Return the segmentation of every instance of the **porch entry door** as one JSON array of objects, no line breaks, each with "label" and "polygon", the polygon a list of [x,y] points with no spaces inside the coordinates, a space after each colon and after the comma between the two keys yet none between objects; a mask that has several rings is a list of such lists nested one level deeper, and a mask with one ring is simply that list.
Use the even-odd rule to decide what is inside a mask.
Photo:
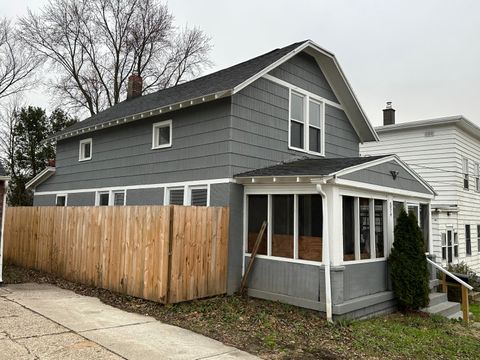
[{"label": "porch entry door", "polygon": [[453,239],[454,233],[453,235],[453,230],[447,230],[447,259],[448,263],[451,263],[453,260]]}]

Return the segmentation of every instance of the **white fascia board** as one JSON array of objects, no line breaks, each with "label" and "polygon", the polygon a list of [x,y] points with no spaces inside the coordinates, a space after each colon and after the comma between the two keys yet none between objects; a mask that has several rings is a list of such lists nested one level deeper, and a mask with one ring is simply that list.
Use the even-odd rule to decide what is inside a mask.
[{"label": "white fascia board", "polygon": [[211,101],[230,96],[233,90],[222,90],[222,91],[197,97],[179,102],[152,109],[122,117],[108,120],[98,124],[86,126],[83,128],[73,130],[64,134],[47,139],[48,142],[54,140],[56,141],[91,132],[102,129],[111,127],[154,116],[185,108],[191,106]]},{"label": "white fascia board", "polygon": [[32,188],[34,188],[46,180],[55,173],[56,169],[55,167],[47,167],[38,174],[32,179],[28,182],[26,184],[26,189],[28,190]]}]

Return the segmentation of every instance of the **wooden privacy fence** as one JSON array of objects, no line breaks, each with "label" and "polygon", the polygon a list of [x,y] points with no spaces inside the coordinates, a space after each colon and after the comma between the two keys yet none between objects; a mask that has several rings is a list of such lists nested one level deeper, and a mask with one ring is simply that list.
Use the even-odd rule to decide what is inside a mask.
[{"label": "wooden privacy fence", "polygon": [[55,274],[69,280],[163,303],[173,303],[226,293],[227,252],[228,242],[228,208],[214,207],[150,206],[131,206],[113,207],[9,207],[6,214],[4,245],[5,260],[15,264]]}]

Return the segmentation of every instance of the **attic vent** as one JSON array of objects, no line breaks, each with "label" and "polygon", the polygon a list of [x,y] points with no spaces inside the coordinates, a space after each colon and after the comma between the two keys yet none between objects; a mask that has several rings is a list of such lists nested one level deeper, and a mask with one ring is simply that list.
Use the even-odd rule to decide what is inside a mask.
[{"label": "attic vent", "polygon": [[425,131],[425,137],[434,137],[434,131],[432,130],[429,130]]}]

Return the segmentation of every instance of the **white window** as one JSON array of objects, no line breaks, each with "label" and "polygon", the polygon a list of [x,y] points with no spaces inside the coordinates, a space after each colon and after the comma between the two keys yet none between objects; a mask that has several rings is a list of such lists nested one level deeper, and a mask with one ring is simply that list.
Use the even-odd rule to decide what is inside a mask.
[{"label": "white window", "polygon": [[112,202],[114,206],[124,206],[125,204],[125,191],[123,190],[119,191],[114,191],[112,192],[113,200]]},{"label": "white window", "polygon": [[124,206],[126,202],[126,191],[124,190],[115,190],[111,191],[101,191],[97,192],[96,199],[96,205],[99,206]]},{"label": "white window", "polygon": [[204,186],[200,187],[189,187],[189,198],[187,202],[189,205],[196,206],[208,206],[208,187]]},{"label": "white window", "polygon": [[92,140],[90,137],[89,139],[85,139],[80,141],[79,146],[79,161],[82,161],[91,160],[92,156]]},{"label": "white window", "polygon": [[469,188],[469,162],[467,158],[463,158],[463,165],[464,183],[464,189],[468,190]]},{"label": "white window", "polygon": [[453,262],[453,259],[458,257],[458,234],[451,228],[447,229],[447,231],[441,234],[442,248],[442,259],[445,260],[449,263]]},{"label": "white window", "polygon": [[184,205],[184,199],[185,191],[184,187],[181,187],[177,188],[171,188],[167,189],[167,197],[166,204],[175,205]]},{"label": "white window", "polygon": [[158,149],[170,147],[172,144],[172,123],[171,119],[166,121],[159,122],[153,124],[152,145],[152,149]]},{"label": "white window", "polygon": [[56,206],[58,206],[62,207],[67,206],[67,194],[58,194],[56,197]]},{"label": "white window", "polygon": [[262,194],[247,196],[247,202],[245,252],[251,253],[264,220],[268,224],[260,243],[258,254],[280,258],[294,259],[321,262],[323,254],[323,220],[321,195],[317,194]]},{"label": "white window", "polygon": [[97,206],[109,206],[110,191],[105,191],[103,192],[97,192],[97,196],[96,203]]},{"label": "white window", "polygon": [[304,94],[300,92],[291,90],[290,95],[290,105],[289,128],[289,147],[296,150],[318,155],[324,155],[324,103],[310,95]]},{"label": "white window", "polygon": [[342,196],[342,219],[344,261],[361,260],[380,258],[385,258],[385,236],[387,224],[387,208],[385,200],[348,196]]}]

